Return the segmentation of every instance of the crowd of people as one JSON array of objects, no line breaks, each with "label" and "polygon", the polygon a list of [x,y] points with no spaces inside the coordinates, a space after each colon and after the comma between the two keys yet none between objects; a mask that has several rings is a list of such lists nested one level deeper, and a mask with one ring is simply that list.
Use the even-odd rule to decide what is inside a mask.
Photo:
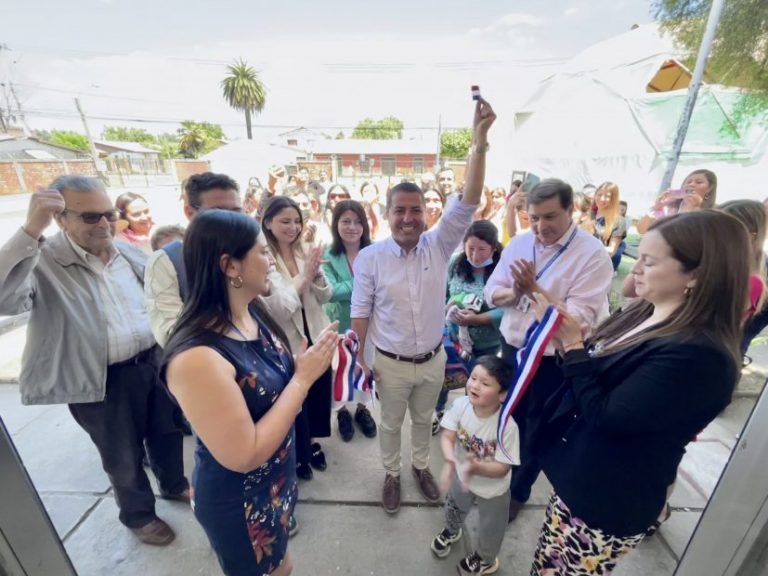
[{"label": "crowd of people", "polygon": [[[226,575],[291,574],[288,540],[297,530],[298,479],[310,482],[316,472],[333,473],[322,447],[335,422],[341,440],[378,437],[383,471],[380,500],[386,514],[397,514],[401,501],[403,424],[410,414],[410,475],[427,502],[444,501],[444,529],[423,541],[442,560],[465,534],[464,518],[475,503],[480,515],[473,550],[456,566],[461,575],[496,573],[502,541],[543,470],[553,488],[530,571],[533,576],[607,574],[669,515],[667,502],[686,446],[729,404],[750,340],[764,328],[766,208],[759,202],[740,200],[716,206],[717,177],[708,170],[693,171],[678,190],[664,191],[636,227],[643,235],[636,260],[622,288],[627,304],[609,315],[609,293],[631,227],[617,182],[584,186],[578,193],[560,179],[514,181],[510,190],[485,187],[485,160],[495,113],[483,99],[475,107],[472,145],[462,183],[450,168],[392,185],[383,193],[373,181],[355,188],[311,180],[306,168],[289,178],[285,166],[270,167],[266,188],[250,187],[243,199],[231,177],[208,172],[187,179],[181,196],[188,227],[154,225],[146,198],[124,193],[113,204],[99,179],[65,175],[32,195],[26,223],[0,250],[0,314],[31,312],[20,382],[24,404],[65,403],[98,450],[116,497],[120,521],[146,544],[167,545],[175,538],[173,529],[155,514],[155,497],[143,465],[144,457],[159,483],[161,497],[190,503]],[[563,317],[523,397],[499,436],[501,408],[516,374],[530,326],[554,308]],[[353,330],[359,374],[374,381],[380,415],[375,421],[370,390],[356,389],[346,398],[334,397],[339,350]],[[188,425],[196,436],[195,467],[190,485],[182,465],[182,433]],[[430,437],[439,433],[444,465],[436,480],[430,467]],[[42,234],[55,220],[61,232],[47,238]],[[449,389],[464,389],[449,406]]]}]

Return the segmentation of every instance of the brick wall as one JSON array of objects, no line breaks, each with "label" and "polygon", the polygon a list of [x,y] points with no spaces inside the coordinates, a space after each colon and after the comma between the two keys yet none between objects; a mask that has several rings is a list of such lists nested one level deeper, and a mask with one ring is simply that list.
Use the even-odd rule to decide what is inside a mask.
[{"label": "brick wall", "polygon": [[21,192],[21,188],[13,162],[8,162],[2,161],[0,164],[0,194],[16,194]]},{"label": "brick wall", "polygon": [[[35,191],[39,186],[46,187],[58,176],[69,174],[76,175],[93,176],[97,175],[94,163],[89,159],[81,160],[65,160],[43,161],[34,160],[0,161],[0,195],[16,194]],[[18,173],[22,175],[23,181],[19,180]]]},{"label": "brick wall", "polygon": [[178,182],[183,182],[192,175],[198,174],[210,171],[210,165],[208,161],[200,160],[184,160],[176,159],[174,162],[174,167]]}]

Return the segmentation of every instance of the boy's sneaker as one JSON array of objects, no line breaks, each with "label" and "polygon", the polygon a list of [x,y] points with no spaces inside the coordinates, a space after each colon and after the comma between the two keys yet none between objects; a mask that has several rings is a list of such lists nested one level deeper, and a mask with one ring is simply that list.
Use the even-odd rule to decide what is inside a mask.
[{"label": "boy's sneaker", "polygon": [[289,539],[296,535],[299,531],[299,525],[294,515],[290,515],[289,519],[288,530],[288,535]]},{"label": "boy's sneaker", "polygon": [[438,434],[440,429],[440,425],[442,418],[444,414],[444,411],[437,411],[433,417],[431,431],[432,437]]},{"label": "boy's sneaker", "polygon": [[462,531],[461,527],[456,534],[452,534],[446,527],[433,540],[430,547],[433,553],[440,558],[446,558],[450,553],[452,544],[458,542],[462,537]]},{"label": "boy's sneaker", "polygon": [[492,574],[498,571],[500,564],[498,558],[494,558],[494,562],[490,563],[483,561],[477,552],[473,552],[473,553],[461,560],[457,567],[458,573],[462,576],[481,575]]}]

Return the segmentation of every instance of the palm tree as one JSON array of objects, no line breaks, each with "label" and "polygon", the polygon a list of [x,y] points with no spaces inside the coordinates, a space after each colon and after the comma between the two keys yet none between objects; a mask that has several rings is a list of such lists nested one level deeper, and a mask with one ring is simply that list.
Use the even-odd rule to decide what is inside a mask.
[{"label": "palm tree", "polygon": [[251,112],[261,112],[264,107],[266,98],[265,87],[259,78],[257,71],[249,65],[242,58],[227,67],[229,74],[221,83],[224,98],[234,109],[245,111],[247,134],[248,139],[252,139]]},{"label": "palm tree", "polygon": [[179,140],[178,147],[183,156],[187,158],[197,158],[200,153],[203,149],[207,141],[207,134],[201,124],[190,120],[182,121],[182,126],[178,131]]}]

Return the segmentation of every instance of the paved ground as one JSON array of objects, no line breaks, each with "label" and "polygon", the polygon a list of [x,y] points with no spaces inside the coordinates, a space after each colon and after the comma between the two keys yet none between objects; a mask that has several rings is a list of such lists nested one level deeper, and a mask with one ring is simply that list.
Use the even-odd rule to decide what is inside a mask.
[{"label": "paved ground", "polygon": [[[138,574],[170,576],[219,574],[218,567],[202,531],[187,508],[179,503],[158,502],[158,513],[177,529],[178,539],[166,549],[157,549],[141,545],[118,522],[114,499],[94,447],[63,406],[21,407],[17,382],[26,327],[15,327],[10,319],[0,319],[0,419],[5,423],[80,576],[134,576]],[[461,556],[462,545],[447,560],[435,560],[428,548],[430,540],[443,524],[440,508],[425,505],[410,475],[404,474],[404,505],[397,517],[387,517],[380,508],[379,500],[383,471],[379,462],[377,441],[358,436],[348,445],[334,437],[324,443],[330,466],[326,473],[316,473],[314,481],[301,484],[297,515],[302,529],[290,546],[298,575],[424,575],[455,574],[454,566]],[[763,342],[749,351],[755,362],[746,369],[732,405],[688,448],[671,501],[673,512],[670,520],[614,573],[619,576],[671,575],[692,533],[768,374],[768,346]],[[535,487],[533,497],[506,534],[501,557],[503,575],[527,576],[550,487],[542,476]],[[157,223],[179,222],[183,219],[174,186],[140,191],[150,196]],[[0,197],[0,244],[22,223],[29,197]],[[190,438],[185,439],[186,470],[191,471],[193,445]],[[436,440],[433,446],[433,471],[437,473],[441,466]],[[625,262],[614,285],[617,290],[631,263]],[[471,530],[474,525],[474,515],[467,521]],[[403,462],[408,465],[407,450]]]},{"label": "paved ground", "polygon": [[[160,501],[157,512],[178,531],[178,539],[168,548],[158,549],[141,545],[118,523],[115,502],[94,447],[63,406],[21,407],[16,384],[1,384],[0,389],[0,413],[80,576],[149,574],[166,576],[220,573],[202,531],[185,505]],[[296,512],[302,529],[290,546],[298,575],[427,575],[452,574],[463,547],[459,546],[448,560],[435,560],[428,548],[431,537],[441,528],[441,509],[424,504],[410,475],[404,474],[404,506],[396,517],[385,516],[378,503],[383,474],[379,461],[377,440],[368,440],[358,433],[353,441],[346,445],[335,437],[324,443],[330,466],[325,473],[316,473],[314,481],[300,484],[300,502]],[[679,480],[671,501],[674,514],[657,536],[649,540],[615,572],[620,576],[671,575],[754,403],[754,397],[740,397],[691,445],[681,468]],[[550,488],[543,476],[535,486],[534,495],[516,522],[508,528],[502,552],[502,575],[527,575]],[[187,437],[185,447],[186,468],[191,469],[192,440]],[[442,465],[435,440],[433,468],[437,473]],[[468,524],[472,530],[474,518],[471,514]]]}]

